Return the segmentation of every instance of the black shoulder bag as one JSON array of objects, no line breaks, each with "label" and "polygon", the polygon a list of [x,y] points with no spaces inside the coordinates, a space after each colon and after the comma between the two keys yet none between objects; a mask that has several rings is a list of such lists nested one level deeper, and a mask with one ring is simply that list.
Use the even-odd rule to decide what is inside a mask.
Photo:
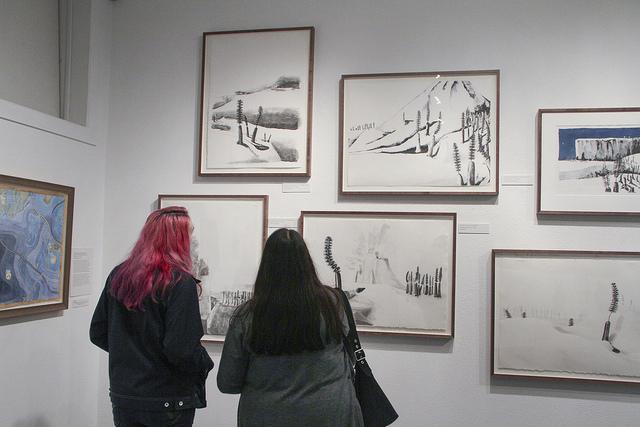
[{"label": "black shoulder bag", "polygon": [[395,421],[398,417],[397,413],[374,377],[371,369],[366,360],[364,351],[361,346],[357,332],[352,310],[347,297],[343,291],[340,291],[342,298],[349,325],[349,332],[347,336],[343,336],[344,344],[345,348],[354,364],[354,384],[355,390],[362,412],[365,427],[386,427]]}]

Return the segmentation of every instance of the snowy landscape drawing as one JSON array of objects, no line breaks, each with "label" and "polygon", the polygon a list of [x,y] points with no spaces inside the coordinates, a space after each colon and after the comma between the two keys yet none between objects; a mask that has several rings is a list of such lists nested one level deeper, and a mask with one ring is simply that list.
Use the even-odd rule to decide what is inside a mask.
[{"label": "snowy landscape drawing", "polygon": [[206,340],[215,341],[222,341],[229,325],[230,318],[237,306],[251,298],[252,290],[260,259],[264,238],[264,212],[266,201],[262,196],[191,196],[159,196],[159,207],[182,206],[188,210],[194,229],[191,241],[191,252],[194,277],[201,281],[202,291],[200,297],[200,313]]},{"label": "snowy landscape drawing", "polygon": [[62,303],[64,287],[65,250],[68,243],[66,225],[68,202],[67,195],[48,192],[39,192],[1,184],[0,189],[0,312],[13,310],[24,307]]},{"label": "snowy landscape drawing", "polygon": [[475,192],[491,192],[496,190],[495,182],[497,145],[497,72],[490,72],[485,75],[458,75],[454,74],[428,75],[397,74],[376,76],[343,76],[343,124],[342,133],[343,191]]},{"label": "snowy landscape drawing", "polygon": [[320,278],[324,284],[341,288],[348,294],[356,322],[361,330],[396,333],[420,333],[447,336],[452,334],[452,318],[454,271],[452,217],[444,215],[432,217],[422,216],[379,216],[363,214],[319,214],[303,212],[303,233]]},{"label": "snowy landscape drawing", "polygon": [[593,194],[616,193],[637,194],[640,189],[640,126],[636,127],[565,127],[558,129],[558,145],[559,179],[563,185],[563,190],[568,193]]},{"label": "snowy landscape drawing", "polygon": [[640,211],[640,197],[636,197],[640,188],[640,108],[577,108],[573,109],[539,109],[538,114],[538,180],[538,213],[544,215],[638,215]]},{"label": "snowy landscape drawing", "polygon": [[205,34],[205,74],[203,78],[203,107],[201,173],[265,173],[302,174],[306,173],[307,157],[308,102],[311,85],[310,78],[310,29],[255,32],[211,33]]},{"label": "snowy landscape drawing", "polygon": [[506,251],[496,254],[495,264],[494,347],[494,373],[501,374],[640,382],[640,287],[637,280],[640,275],[640,256],[577,255],[573,254],[549,255],[539,254],[528,255],[510,254]]}]

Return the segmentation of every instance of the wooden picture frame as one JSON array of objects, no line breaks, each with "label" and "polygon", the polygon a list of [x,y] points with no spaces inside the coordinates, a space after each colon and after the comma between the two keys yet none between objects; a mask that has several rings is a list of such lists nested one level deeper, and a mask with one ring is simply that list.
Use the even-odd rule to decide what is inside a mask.
[{"label": "wooden picture frame", "polygon": [[537,116],[537,173],[538,177],[537,200],[537,215],[602,216],[640,216],[640,111],[640,107],[624,108],[591,108],[539,109]]},{"label": "wooden picture frame", "polygon": [[[311,173],[311,146],[315,27],[296,27],[231,31],[207,32],[203,34],[198,176],[280,176],[309,177]],[[247,61],[254,65],[246,68]]]},{"label": "wooden picture frame", "polygon": [[350,298],[359,332],[370,334],[442,338],[450,339],[454,334],[456,259],[456,213],[344,211],[302,211],[299,220],[299,227],[314,261],[319,278],[324,284],[342,288]]},{"label": "wooden picture frame", "polygon": [[68,308],[74,200],[75,191],[73,187],[4,175],[0,176],[0,319],[16,317],[64,310]]},{"label": "wooden picture frame", "polygon": [[202,341],[223,342],[231,315],[236,307],[251,297],[253,287],[264,244],[267,237],[268,195],[162,195],[158,196],[158,208],[173,206],[182,206],[187,208],[194,228],[192,243],[193,274],[201,283],[200,311],[205,333]]},{"label": "wooden picture frame", "polygon": [[499,189],[499,116],[500,70],[476,70],[472,71],[453,71],[343,75],[340,81],[339,192],[343,195],[459,195],[496,196]]},{"label": "wooden picture frame", "polygon": [[640,287],[636,283],[640,268],[640,252],[504,249],[494,249],[492,253],[491,316],[491,374],[497,377],[628,383],[640,383],[640,333],[640,311],[632,304],[640,295]]}]

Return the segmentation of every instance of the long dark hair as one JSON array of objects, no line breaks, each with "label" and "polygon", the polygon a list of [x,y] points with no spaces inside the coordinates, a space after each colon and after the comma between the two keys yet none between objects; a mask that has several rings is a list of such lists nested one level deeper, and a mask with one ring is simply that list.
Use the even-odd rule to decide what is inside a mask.
[{"label": "long dark hair", "polygon": [[[340,296],[333,289],[323,285],[318,277],[307,247],[299,232],[287,229],[279,229],[270,236],[265,245],[255,283],[253,297],[239,312],[252,313],[252,320],[248,335],[248,343],[251,350],[256,353],[273,355],[298,353],[306,351],[317,351],[323,349],[328,341],[340,342],[342,338],[342,326],[340,314],[342,307]],[[320,332],[323,321],[326,329],[325,336]]]},{"label": "long dark hair", "polygon": [[190,274],[192,263],[190,253],[190,220],[187,210],[182,207],[173,206],[154,211],[149,215],[137,241],[129,256],[118,269],[111,280],[110,289],[111,294],[129,310],[139,311],[143,309],[143,302],[150,295],[154,300],[163,293],[175,282],[174,273]]}]

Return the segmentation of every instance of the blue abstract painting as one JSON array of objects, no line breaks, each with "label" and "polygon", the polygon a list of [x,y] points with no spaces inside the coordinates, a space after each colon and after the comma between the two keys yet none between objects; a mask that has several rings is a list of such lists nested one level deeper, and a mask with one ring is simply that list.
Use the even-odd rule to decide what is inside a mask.
[{"label": "blue abstract painting", "polygon": [[68,199],[64,194],[39,193],[14,187],[0,187],[0,310],[23,306],[60,302],[62,297],[65,241],[65,228]]}]

